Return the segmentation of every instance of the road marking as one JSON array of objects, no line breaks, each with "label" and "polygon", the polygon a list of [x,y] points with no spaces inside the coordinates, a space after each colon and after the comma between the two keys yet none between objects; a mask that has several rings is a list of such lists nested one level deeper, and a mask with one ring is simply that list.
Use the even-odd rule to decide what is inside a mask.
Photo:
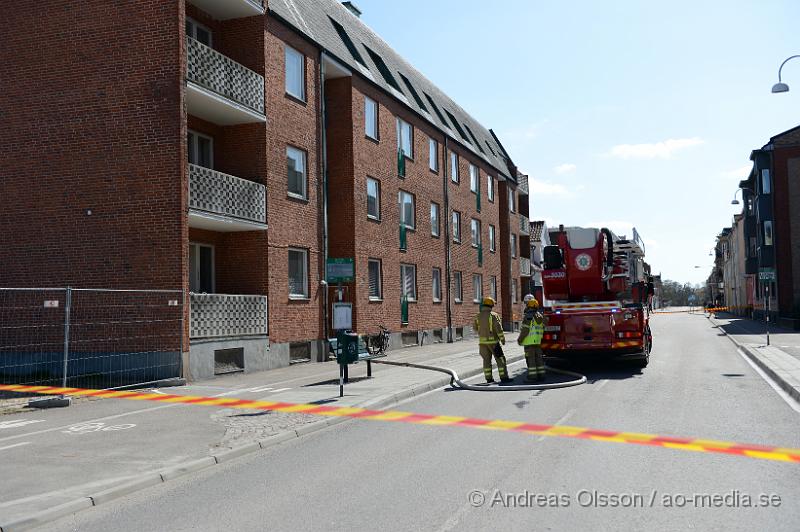
[{"label": "road marking", "polygon": [[741,348],[736,348],[739,354],[769,385],[794,411],[800,413],[800,404],[780,387],[775,381],[751,360],[749,356],[747,356]]},{"label": "road marking", "polygon": [[19,419],[17,420],[12,420],[0,422],[0,430],[5,429],[11,428],[15,428],[28,425],[43,422],[46,420],[31,420]]},{"label": "road marking", "polygon": [[102,422],[91,422],[89,423],[83,423],[71,426],[67,430],[63,430],[62,433],[80,435],[95,432],[102,432],[125,430],[136,427],[136,424],[126,424],[107,426]]},{"label": "road marking", "polygon": [[[553,426],[557,426],[564,422],[572,416],[577,410],[574,408],[572,408],[559,419]],[[547,437],[546,433],[536,440],[538,441],[542,441]]]},{"label": "road marking", "polygon": [[0,451],[6,450],[26,445],[30,444],[32,442],[20,442],[22,443],[13,444],[8,446],[2,447],[0,447]]},{"label": "road marking", "polygon": [[0,390],[20,392],[31,392],[46,395],[60,395],[81,396],[200,405],[211,405],[238,409],[286,412],[300,412],[314,415],[417,424],[447,426],[521,433],[529,435],[561,437],[652,446],[695,452],[727,454],[766,460],[800,463],[800,449],[717,441],[644,434],[632,434],[623,432],[557,425],[542,425],[516,421],[464,418],[407,412],[372,410],[364,408],[292,403],[273,401],[257,401],[234,398],[219,398],[196,396],[164,395],[141,392],[17,385],[0,385]]},{"label": "road marking", "polygon": [[608,379],[603,379],[605,380],[597,381],[600,384],[596,384],[593,388],[594,391],[598,391],[599,390],[606,385],[609,381]]},{"label": "road marking", "polygon": [[278,393],[284,391],[290,390],[292,388],[280,388],[272,391],[271,393]]},{"label": "road marking", "polygon": [[257,388],[252,388],[247,391],[255,393],[267,391],[272,390],[272,387],[255,387]]}]

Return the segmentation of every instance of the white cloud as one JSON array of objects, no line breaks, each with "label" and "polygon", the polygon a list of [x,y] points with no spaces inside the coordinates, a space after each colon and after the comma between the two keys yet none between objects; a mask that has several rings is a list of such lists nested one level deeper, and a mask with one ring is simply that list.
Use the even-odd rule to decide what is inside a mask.
[{"label": "white cloud", "polygon": [[561,184],[542,181],[532,178],[529,181],[533,197],[534,196],[570,196],[571,192],[568,188]]},{"label": "white cloud", "polygon": [[570,163],[564,163],[559,165],[554,168],[555,173],[560,175],[576,171],[577,165]]},{"label": "white cloud", "polygon": [[629,221],[619,220],[607,220],[605,221],[598,221],[587,224],[586,227],[603,228],[608,228],[619,237],[625,235],[623,236],[631,237],[634,224]]},{"label": "white cloud", "polygon": [[735,169],[727,171],[721,173],[722,176],[726,178],[742,180],[747,178],[753,167],[753,164],[747,164]]},{"label": "white cloud", "polygon": [[674,153],[680,150],[704,144],[704,140],[697,137],[677,139],[670,139],[655,143],[631,144],[622,144],[614,146],[607,155],[624,159],[650,159],[659,158],[666,159],[671,158]]}]

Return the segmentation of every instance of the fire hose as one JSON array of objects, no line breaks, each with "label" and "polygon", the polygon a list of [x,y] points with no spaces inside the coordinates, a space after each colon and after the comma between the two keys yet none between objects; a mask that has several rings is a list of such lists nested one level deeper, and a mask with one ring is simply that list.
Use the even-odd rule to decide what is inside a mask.
[{"label": "fire hose", "polygon": [[508,391],[541,390],[561,388],[569,387],[583,384],[587,382],[586,376],[573,372],[545,366],[546,370],[552,372],[574,377],[575,380],[551,383],[516,385],[473,385],[467,384],[460,380],[458,375],[453,369],[404,362],[400,362],[377,360],[372,360],[372,363],[404,367],[434,371],[447,374],[451,376],[450,386],[456,389],[461,389],[473,391]]}]

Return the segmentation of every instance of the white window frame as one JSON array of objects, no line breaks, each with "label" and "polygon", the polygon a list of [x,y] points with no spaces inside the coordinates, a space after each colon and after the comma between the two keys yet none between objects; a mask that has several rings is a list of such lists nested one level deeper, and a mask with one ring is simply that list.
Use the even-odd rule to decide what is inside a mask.
[{"label": "white window frame", "polygon": [[[377,101],[365,96],[364,110],[365,118],[364,126],[366,138],[367,137],[374,140],[379,140],[379,110]],[[370,134],[370,117],[372,118],[374,125],[374,134]],[[372,106],[372,111],[370,111],[370,106]]]},{"label": "white window frame", "polygon": [[[413,160],[414,156],[413,144],[414,144],[414,126],[399,117],[396,119],[397,127],[397,138],[399,151],[401,151],[406,158]],[[409,145],[405,147],[406,141],[404,133],[407,129],[408,133],[408,141]]]},{"label": "white window frame", "polygon": [[450,152],[450,177],[452,182],[456,183],[460,183],[459,168],[459,158],[458,154],[454,152]]},{"label": "white window frame", "polygon": [[[198,250],[195,253],[195,270],[199,275],[200,267],[200,254],[199,252],[200,248],[206,248],[211,250],[211,291],[205,293],[215,293],[216,289],[215,260],[215,246],[208,244],[194,242],[190,242],[190,248],[194,247]],[[196,283],[199,285],[199,276]],[[189,257],[191,257],[191,251],[190,249]],[[191,264],[189,269],[191,273]],[[190,287],[191,285],[191,277],[190,279]]]},{"label": "white window frame", "polygon": [[483,297],[482,276],[483,275],[474,273],[472,276],[473,288],[473,302],[480,303]]},{"label": "white window frame", "polygon": [[304,150],[295,146],[287,145],[286,154],[288,159],[290,151],[295,151],[301,155],[301,161],[303,166],[302,173],[302,194],[289,190],[289,183],[288,160],[287,162],[287,192],[289,196],[299,199],[306,200],[308,199],[308,169],[307,152]]},{"label": "white window frame", "polygon": [[[296,300],[305,300],[310,298],[309,285],[309,249],[290,247],[287,250],[287,265],[288,267],[290,253],[300,253],[303,257],[303,293],[292,293],[291,283],[289,283],[289,299]],[[287,281],[291,279],[291,272],[287,269]]]},{"label": "white window frame", "polygon": [[489,250],[492,254],[496,252],[496,229],[494,225],[490,224],[488,232],[489,236]]},{"label": "white window frame", "polygon": [[497,301],[497,276],[493,275],[491,276],[490,277],[490,294],[492,298],[496,301]]},{"label": "white window frame", "polygon": [[436,267],[432,268],[432,298],[435,303],[441,302],[442,297],[441,274],[441,269]]},{"label": "white window frame", "polygon": [[509,210],[512,214],[516,212],[515,207],[515,197],[514,190],[510,188],[508,188],[508,189]]},{"label": "white window frame", "polygon": [[[284,57],[285,61],[284,77],[285,75],[285,93],[301,101],[306,102],[306,68],[305,61],[306,57],[303,53],[287,44],[284,45],[285,51]],[[289,65],[291,60],[295,60],[300,59],[300,94],[296,94],[290,84]]]},{"label": "white window frame", "polygon": [[[435,237],[440,237],[441,231],[441,208],[439,204],[435,202],[431,202],[431,235]],[[435,224],[434,221],[434,211],[435,213]]]},{"label": "white window frame", "polygon": [[478,167],[470,163],[469,167],[470,179],[470,191],[476,194],[479,192],[480,182],[480,173]]},{"label": "white window frame", "polygon": [[453,242],[461,243],[462,234],[461,231],[461,212],[453,210],[451,215],[452,223],[451,221],[452,229],[452,236]]},{"label": "white window frame", "polygon": [[[416,265],[407,263],[401,263],[400,266],[401,295],[407,297],[408,301],[417,301],[417,286],[416,269]],[[405,285],[406,273],[410,268],[413,278],[413,297],[405,294],[406,283]]]},{"label": "white window frame", "polygon": [[[209,159],[210,165],[206,168],[213,169],[214,167],[214,138],[208,135],[199,132],[195,130],[189,129],[187,132],[187,154],[190,162],[193,154],[196,161],[198,159],[199,149],[198,139],[203,138],[209,141],[210,149]],[[190,163],[193,164],[197,164],[199,166],[203,166],[196,163]]]},{"label": "white window frame", "polygon": [[487,189],[488,193],[487,195],[488,201],[493,203],[495,198],[494,185],[494,177],[491,175],[487,175]]},{"label": "white window frame", "polygon": [[[369,301],[383,301],[382,282],[382,259],[369,258],[367,271],[368,275],[367,277],[368,285]],[[372,295],[374,294],[369,293],[371,289],[369,285],[370,275],[370,271],[369,269],[371,264],[377,264],[377,296]]]},{"label": "white window frame", "polygon": [[434,172],[439,173],[438,144],[438,140],[429,137],[429,169]]},{"label": "white window frame", "polygon": [[[205,45],[209,47],[213,47],[213,31],[208,27],[198,22],[194,19],[190,17],[186,17],[187,32],[187,36],[192,38]],[[197,29],[202,29],[208,33],[209,37],[209,43],[207,44],[203,43],[197,36]]]},{"label": "white window frame", "polygon": [[[372,220],[381,221],[381,185],[380,181],[371,177],[367,177],[366,185],[367,191],[367,217]],[[370,184],[374,182],[376,189],[376,205],[377,213],[374,215],[370,214],[369,210],[370,190]]]},{"label": "white window frame", "polygon": [[454,301],[457,303],[463,303],[463,276],[461,271],[453,271],[453,289]]},{"label": "white window frame", "polygon": [[472,217],[470,221],[471,243],[472,247],[477,248],[481,245],[482,241],[481,234],[481,221]]},{"label": "white window frame", "polygon": [[[415,230],[416,211],[415,196],[411,193],[401,189],[398,192],[398,203],[400,212],[399,213],[400,224],[404,226],[408,229]],[[405,211],[404,206],[403,199],[404,195],[411,198],[412,219],[410,225],[405,221],[403,220]]]}]

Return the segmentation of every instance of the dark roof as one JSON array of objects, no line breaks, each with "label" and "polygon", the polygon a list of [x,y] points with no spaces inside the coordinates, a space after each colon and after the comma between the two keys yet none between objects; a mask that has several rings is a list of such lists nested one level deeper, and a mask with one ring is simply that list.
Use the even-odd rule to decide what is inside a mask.
[{"label": "dark roof", "polygon": [[530,221],[530,239],[537,242],[541,241],[544,227],[545,223],[544,221]]},{"label": "dark roof", "polygon": [[[493,134],[406,61],[373,31],[336,0],[269,0],[269,11],[322,47],[328,53],[360,75],[370,80],[450,137],[496,169],[504,178],[510,178],[506,153]],[[432,101],[436,104],[432,111],[426,105]],[[444,120],[445,116],[451,118],[450,122]],[[483,146],[489,146],[489,151],[484,150]]]}]

